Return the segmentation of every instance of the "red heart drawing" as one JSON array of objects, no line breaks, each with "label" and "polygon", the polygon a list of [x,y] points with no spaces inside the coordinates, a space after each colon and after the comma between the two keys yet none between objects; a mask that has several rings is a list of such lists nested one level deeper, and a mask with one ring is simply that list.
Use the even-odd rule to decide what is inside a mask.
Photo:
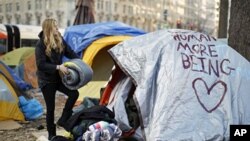
[{"label": "red heart drawing", "polygon": [[[211,85],[211,87],[208,87],[206,82],[201,78],[197,78],[192,82],[192,86],[194,90],[199,103],[200,103],[203,108],[206,111],[210,113],[216,109],[221,103],[222,102],[227,91],[227,86],[225,82],[221,81],[220,80]],[[203,97],[207,98],[209,98],[205,100],[201,98]],[[223,91],[222,88],[219,88],[220,85],[223,86]],[[201,85],[197,85],[196,85],[198,82],[199,84]],[[211,99],[214,97],[215,97],[215,99]],[[204,86],[205,86],[205,88],[201,87]],[[219,92],[220,93],[215,93],[215,92]],[[203,82],[204,83],[200,83],[199,82]],[[202,86],[201,84],[205,84],[203,85]],[[210,94],[213,93],[213,95]],[[216,87],[218,88],[217,90]],[[215,90],[217,91],[212,91]],[[212,102],[212,106],[211,104]],[[198,86],[200,87],[197,87]]]}]

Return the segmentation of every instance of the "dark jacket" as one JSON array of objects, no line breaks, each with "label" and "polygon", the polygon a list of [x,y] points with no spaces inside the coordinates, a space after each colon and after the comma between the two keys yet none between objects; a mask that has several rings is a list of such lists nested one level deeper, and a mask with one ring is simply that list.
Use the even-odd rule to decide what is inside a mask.
[{"label": "dark jacket", "polygon": [[51,53],[51,57],[47,56],[45,52],[46,48],[45,44],[44,43],[43,32],[40,32],[39,35],[38,35],[40,39],[39,40],[37,43],[35,51],[36,59],[37,71],[38,79],[38,83],[40,88],[47,84],[48,83],[55,83],[61,81],[61,79],[59,75],[59,71],[56,68],[57,65],[61,65],[62,63],[63,56],[64,56],[70,59],[79,58],[79,57],[67,44],[63,38],[62,39],[65,47],[62,53],[58,53],[54,50],[52,49]]}]

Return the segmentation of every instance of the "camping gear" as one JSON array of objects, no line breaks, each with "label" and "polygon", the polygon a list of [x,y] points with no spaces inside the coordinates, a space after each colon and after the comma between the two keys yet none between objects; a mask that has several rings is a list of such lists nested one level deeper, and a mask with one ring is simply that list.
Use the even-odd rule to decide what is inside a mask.
[{"label": "camping gear", "polygon": [[[34,116],[34,113],[31,115],[31,112],[26,113],[26,109],[33,109],[29,111],[33,111],[36,109],[42,108],[39,102],[34,99],[30,101],[25,101],[21,100],[25,97],[25,98],[29,98],[29,97],[26,92],[26,91],[31,89],[31,86],[26,83],[17,76],[11,68],[10,68],[2,62],[0,60],[0,73],[1,77],[0,82],[1,83],[0,88],[1,95],[0,96],[0,120],[12,119],[19,120],[25,120],[25,118],[30,119],[34,119],[43,113],[36,111],[37,112]],[[29,106],[29,108],[22,109],[20,109],[19,105],[23,106],[24,105]],[[25,114],[25,117],[23,111],[21,110],[24,110]],[[20,104],[19,97],[21,101],[21,103]],[[28,116],[26,115],[29,114]]]},{"label": "camping gear", "polygon": [[69,26],[65,31],[64,38],[72,49],[77,53],[81,55],[84,62],[92,68],[93,72],[93,77],[91,81],[86,85],[78,89],[80,95],[79,96],[78,101],[82,101],[85,96],[96,98],[100,98],[100,91],[105,85],[108,81],[112,69],[114,65],[114,63],[107,51],[109,49],[115,45],[125,40],[128,40],[133,37],[145,34],[146,32],[137,28],[118,22],[106,22],[102,23],[88,24]]},{"label": "camping gear", "polygon": [[105,22],[103,23],[88,24],[76,25],[67,27],[64,34],[64,38],[72,49],[78,54],[82,54],[85,49],[94,41],[98,39],[100,39],[107,36],[136,36],[141,35],[146,33],[144,31],[134,27],[125,24],[120,22]]},{"label": "camping gear", "polygon": [[13,68],[14,68],[19,65],[23,63],[23,62],[33,54],[34,54],[35,48],[29,47],[21,47],[23,48],[14,49],[14,50],[7,53],[0,57],[0,60],[10,67]]},{"label": "camping gear", "polygon": [[115,45],[125,40],[132,38],[133,37],[127,36],[108,36],[102,38],[95,41],[84,51],[83,58],[84,62],[86,62],[92,68],[93,72],[93,76],[92,81],[91,81],[86,85],[78,90],[80,94],[79,99],[82,100],[84,96],[94,97],[95,98],[100,98],[100,91],[105,85],[109,79],[111,72],[112,69],[114,65],[114,62],[108,52],[106,51]]},{"label": "camping gear", "polygon": [[[115,141],[119,139],[122,133],[122,132],[116,125],[112,123],[110,124],[106,122],[102,121],[100,121],[96,123],[89,126],[89,129],[83,134],[82,139],[82,140],[87,141]],[[104,124],[106,125],[104,126],[100,126]]]},{"label": "camping gear", "polygon": [[[11,68],[12,68],[17,75],[23,80],[34,88],[38,88],[38,84],[36,72],[37,71],[35,57],[35,48],[29,47],[23,47],[21,48],[15,49],[12,51],[11,51],[0,57],[1,62],[2,61]],[[13,57],[14,56],[16,57]]]},{"label": "camping gear", "polygon": [[25,119],[23,113],[20,111],[18,98],[17,94],[15,90],[11,84],[6,76],[0,70],[0,112],[0,120],[5,120],[9,119],[18,120],[24,121]]},{"label": "camping gear", "polygon": [[64,75],[62,73],[61,75],[62,81],[65,86],[69,89],[72,90],[76,90],[81,87],[87,84],[92,78],[93,74],[93,70],[85,63],[80,59],[71,59],[64,63],[64,67],[65,65],[68,69],[69,73]]},{"label": "camping gear", "polygon": [[4,63],[1,60],[0,62],[0,70],[8,79],[8,80],[12,85],[15,89],[18,95],[19,96],[25,93],[23,93],[23,92],[31,89],[32,87],[32,86],[28,84],[19,77],[16,74],[13,70]]},{"label": "camping gear", "polygon": [[250,66],[249,62],[232,48],[226,44],[209,35],[189,30],[170,29],[168,30],[162,30],[139,36],[133,38],[122,42],[109,50],[114,61],[127,76],[120,80],[113,87],[110,95],[109,102],[107,106],[116,113],[115,118],[123,131],[130,126],[127,118],[127,114],[124,102],[128,96],[130,87],[135,85],[135,90],[133,94],[133,99],[137,108],[140,121],[140,126],[135,132],[141,140],[219,140],[229,140],[230,130],[230,125],[250,124],[250,108],[248,105],[250,97],[250,73],[249,75]]},{"label": "camping gear", "polygon": [[97,122],[101,121],[105,121],[109,123],[113,123],[116,124],[116,122],[114,118],[114,113],[112,112],[107,108],[104,106],[96,105],[91,107],[83,109],[77,113],[76,113],[70,117],[70,118],[66,123],[64,127],[65,129],[73,134],[74,138],[77,138],[87,131],[89,126]]},{"label": "camping gear", "polygon": [[38,102],[39,101],[34,98],[29,99],[24,97],[25,96],[20,96],[19,99],[19,103],[21,110],[22,111],[24,115],[26,120],[34,120],[40,117],[41,115],[42,117],[43,111],[43,106]]}]

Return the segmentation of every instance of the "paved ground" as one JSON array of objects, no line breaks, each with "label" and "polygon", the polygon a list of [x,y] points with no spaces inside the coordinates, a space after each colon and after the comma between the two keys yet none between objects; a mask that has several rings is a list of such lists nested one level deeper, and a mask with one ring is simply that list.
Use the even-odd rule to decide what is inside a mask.
[{"label": "paved ground", "polygon": [[[17,121],[22,127],[18,129],[8,130],[0,130],[0,140],[3,141],[35,141],[37,140],[37,136],[43,135],[47,136],[47,133],[45,119],[45,113],[46,111],[44,101],[42,94],[38,92],[31,95],[35,98],[43,105],[44,109],[44,113],[40,118],[33,121],[27,121],[23,122]],[[62,110],[65,102],[66,101],[66,97],[65,96],[61,94],[57,94],[56,103],[55,117],[56,121],[61,115]],[[57,127],[57,130],[59,133],[60,134],[65,131],[60,127]]]}]

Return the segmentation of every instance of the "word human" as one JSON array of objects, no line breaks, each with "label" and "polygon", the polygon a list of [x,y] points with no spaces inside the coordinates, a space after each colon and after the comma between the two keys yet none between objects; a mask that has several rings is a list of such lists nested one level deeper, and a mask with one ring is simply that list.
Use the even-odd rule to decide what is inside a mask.
[{"label": "word human", "polygon": [[208,44],[209,42],[216,41],[216,39],[207,35],[203,34],[197,34],[197,36],[193,35],[176,34],[175,36],[174,34],[174,40],[179,41],[177,47],[177,51],[181,52],[182,62],[183,68],[186,69],[190,69],[193,71],[200,72],[211,75],[212,74],[216,75],[218,77],[222,74],[230,75],[233,70],[235,70],[235,68],[231,67],[230,64],[230,60],[226,58],[224,59],[219,60],[216,48],[214,44]]}]

